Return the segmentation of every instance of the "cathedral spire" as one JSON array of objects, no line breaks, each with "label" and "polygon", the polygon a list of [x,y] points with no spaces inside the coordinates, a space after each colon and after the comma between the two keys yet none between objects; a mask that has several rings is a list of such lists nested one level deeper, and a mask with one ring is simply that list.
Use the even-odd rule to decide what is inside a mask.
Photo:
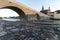
[{"label": "cathedral spire", "polygon": [[42,6],[42,11],[44,11],[44,6]]},{"label": "cathedral spire", "polygon": [[48,9],[47,14],[50,15],[51,11],[49,6]]},{"label": "cathedral spire", "polygon": [[50,7],[48,7],[49,12],[50,11]]}]

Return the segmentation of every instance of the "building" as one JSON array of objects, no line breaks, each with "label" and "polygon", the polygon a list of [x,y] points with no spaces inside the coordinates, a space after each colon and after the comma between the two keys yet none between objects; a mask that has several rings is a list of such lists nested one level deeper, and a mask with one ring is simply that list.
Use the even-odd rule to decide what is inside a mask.
[{"label": "building", "polygon": [[53,16],[52,17],[54,16],[54,12],[51,12],[50,6],[49,8],[45,10],[44,7],[45,6],[42,6],[42,10],[39,12],[41,12],[49,16]]}]

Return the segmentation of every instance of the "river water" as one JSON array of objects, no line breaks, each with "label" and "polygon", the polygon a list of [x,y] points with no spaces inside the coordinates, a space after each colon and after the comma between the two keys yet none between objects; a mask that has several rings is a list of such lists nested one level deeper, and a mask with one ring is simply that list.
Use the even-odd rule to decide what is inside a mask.
[{"label": "river water", "polygon": [[54,20],[54,23],[60,24],[60,20]]},{"label": "river water", "polygon": [[[4,19],[0,19],[0,20],[11,21],[20,21],[20,19],[15,19],[11,18],[8,18]],[[52,19],[53,23],[60,24],[60,20],[53,20]]]},{"label": "river water", "polygon": [[20,19],[15,19],[9,18],[7,19],[2,19],[0,20],[11,21],[20,21]]}]

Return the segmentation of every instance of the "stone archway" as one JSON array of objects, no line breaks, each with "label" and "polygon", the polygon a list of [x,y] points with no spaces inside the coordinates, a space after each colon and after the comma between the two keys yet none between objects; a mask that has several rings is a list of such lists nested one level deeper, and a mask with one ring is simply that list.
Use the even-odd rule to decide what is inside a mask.
[{"label": "stone archway", "polygon": [[20,18],[21,20],[21,18],[24,19],[25,19],[26,16],[23,10],[19,9],[18,7],[12,6],[7,6],[2,8],[5,8],[10,9],[18,13],[18,14]]}]

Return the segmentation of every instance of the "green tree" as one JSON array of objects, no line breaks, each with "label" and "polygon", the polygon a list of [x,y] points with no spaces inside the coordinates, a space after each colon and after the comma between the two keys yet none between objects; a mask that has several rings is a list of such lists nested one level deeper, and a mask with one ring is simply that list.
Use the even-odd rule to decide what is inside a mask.
[{"label": "green tree", "polygon": [[55,12],[60,13],[60,10],[56,10]]}]

